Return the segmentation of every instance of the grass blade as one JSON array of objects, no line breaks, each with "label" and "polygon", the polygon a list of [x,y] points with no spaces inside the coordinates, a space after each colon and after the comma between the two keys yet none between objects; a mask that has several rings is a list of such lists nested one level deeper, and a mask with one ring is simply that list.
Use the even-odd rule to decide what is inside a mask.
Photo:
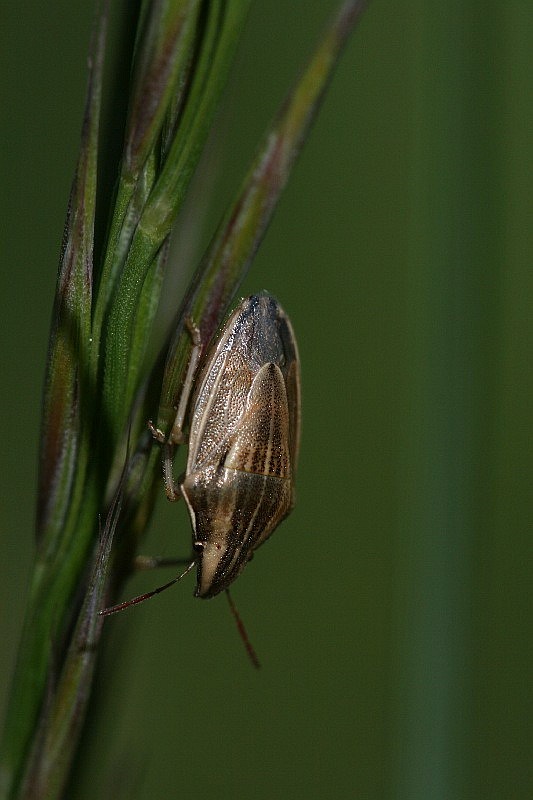
[{"label": "grass blade", "polygon": [[89,431],[83,419],[82,394],[90,393],[91,387],[87,385],[92,285],[94,221],[96,193],[96,160],[106,26],[106,16],[103,12],[93,43],[79,160],[71,193],[60,262],[45,383],[37,524],[38,546],[38,564],[34,574],[30,604],[26,619],[12,693],[5,726],[0,773],[0,794],[8,796],[17,781],[46,683],[51,644],[63,606],[50,587],[64,566],[57,556],[65,547],[66,520],[74,505],[74,469],[78,470],[78,452]]},{"label": "grass blade", "polygon": [[320,41],[300,79],[285,99],[275,119],[266,134],[235,201],[228,210],[198,268],[178,316],[174,336],[169,349],[158,419],[158,427],[167,431],[172,423],[176,398],[179,394],[190,349],[189,336],[182,336],[184,320],[188,315],[199,325],[203,343],[209,342],[224,316],[247,271],[265,233],[301,148],[307,136],[342,49],[365,7],[365,2],[348,2],[343,5]]}]

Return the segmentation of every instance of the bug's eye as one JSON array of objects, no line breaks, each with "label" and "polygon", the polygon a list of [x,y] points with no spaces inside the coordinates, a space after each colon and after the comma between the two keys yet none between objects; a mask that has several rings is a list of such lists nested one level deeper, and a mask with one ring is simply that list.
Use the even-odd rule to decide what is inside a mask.
[{"label": "bug's eye", "polygon": [[193,550],[198,553],[203,552],[205,545],[203,542],[199,541],[195,541],[193,544]]}]

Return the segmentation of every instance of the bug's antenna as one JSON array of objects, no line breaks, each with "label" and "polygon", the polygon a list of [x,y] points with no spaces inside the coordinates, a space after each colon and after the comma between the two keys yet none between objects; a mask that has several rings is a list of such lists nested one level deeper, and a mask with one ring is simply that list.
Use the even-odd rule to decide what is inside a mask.
[{"label": "bug's antenna", "polygon": [[227,597],[231,612],[235,620],[239,634],[240,635],[246,649],[248,655],[254,667],[258,670],[261,666],[258,657],[249,639],[246,629],[237,609],[231,596],[229,589],[227,587],[225,591]]},{"label": "bug's antenna", "polygon": [[138,596],[114,606],[104,609],[99,612],[99,615],[104,616],[109,616],[115,613],[117,613],[129,607],[142,602],[160,593],[173,585],[182,579],[186,575],[187,575],[196,564],[196,560],[193,560],[182,573],[165,584],[147,593]]}]

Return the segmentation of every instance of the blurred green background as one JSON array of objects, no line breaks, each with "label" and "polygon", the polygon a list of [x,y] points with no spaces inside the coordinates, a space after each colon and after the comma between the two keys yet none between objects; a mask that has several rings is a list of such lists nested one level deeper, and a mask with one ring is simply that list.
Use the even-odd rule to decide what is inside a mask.
[{"label": "blurred green background", "polygon": [[[68,796],[75,798],[309,798],[531,798],[531,467],[531,370],[533,79],[533,6],[528,0],[500,2],[375,1],[350,44],[242,294],[265,288],[276,294],[292,319],[300,344],[303,378],[303,434],[296,509],[234,587],[234,595],[264,666],[258,675],[248,664],[224,600],[194,601],[192,580],[107,624],[107,645],[75,783]],[[78,147],[93,3],[29,1],[2,9],[2,331],[2,556],[0,563],[1,686],[8,689],[31,564],[40,397],[56,269],[68,193]],[[240,182],[261,133],[336,4],[330,0],[271,0],[254,4],[216,136],[215,151],[220,162],[205,225],[212,225]],[[175,555],[188,549],[189,525],[184,508],[167,506],[162,493],[147,551]],[[153,587],[161,577],[144,574],[130,583],[128,594]],[[202,178],[208,185],[217,160],[211,155]]]}]

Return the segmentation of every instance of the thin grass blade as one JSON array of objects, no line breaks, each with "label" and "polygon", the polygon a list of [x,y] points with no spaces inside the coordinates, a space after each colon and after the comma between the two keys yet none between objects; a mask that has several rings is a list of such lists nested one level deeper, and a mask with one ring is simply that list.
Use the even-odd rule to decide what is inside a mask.
[{"label": "thin grass blade", "polygon": [[174,336],[169,347],[158,419],[158,428],[168,431],[173,419],[175,402],[179,394],[190,350],[190,336],[183,334],[184,320],[189,316],[199,325],[203,343],[209,342],[222,320],[247,271],[265,233],[301,148],[310,130],[312,123],[344,45],[366,6],[366,2],[348,2],[343,4],[322,38],[301,77],[284,101],[275,119],[266,134],[235,201],[228,210],[198,268],[177,318]]},{"label": "thin grass blade", "polygon": [[49,348],[45,387],[40,461],[37,527],[39,563],[34,575],[31,598],[25,624],[5,727],[0,770],[0,796],[7,796],[15,784],[23,761],[45,686],[51,648],[62,606],[51,592],[44,601],[43,592],[53,580],[53,573],[58,568],[68,571],[68,565],[58,563],[57,554],[64,546],[65,523],[74,503],[74,478],[80,480],[78,455],[89,432],[82,421],[82,404],[93,389],[88,380],[92,291],[94,218],[96,191],[96,160],[106,26],[106,17],[103,13],[93,42],[79,160],[71,192],[61,256]]},{"label": "thin grass blade", "polygon": [[50,695],[41,712],[46,724],[38,727],[32,749],[32,753],[20,793],[21,800],[52,800],[63,797],[63,793],[82,728],[98,651],[98,644],[103,624],[99,611],[103,607],[107,583],[109,558],[123,502],[123,494],[127,470],[125,467],[121,482],[111,504],[100,540],[96,548],[93,570],[70,644],[57,685],[51,688]]},{"label": "thin grass blade", "polygon": [[132,97],[129,108],[120,176],[102,274],[99,284],[93,326],[95,341],[93,371],[97,371],[100,340],[105,317],[131,242],[141,211],[152,188],[159,166],[160,154],[160,140],[163,127],[168,128],[169,107],[174,124],[179,113],[189,80],[192,60],[196,46],[199,0],[174,0],[170,2],[157,2],[149,5],[139,25],[137,36],[137,50],[134,67]]},{"label": "thin grass blade", "polygon": [[142,361],[138,347],[131,349],[135,338],[136,315],[145,280],[153,262],[163,245],[182,206],[186,191],[202,150],[236,49],[248,6],[248,1],[232,0],[232,2],[211,2],[204,7],[205,27],[187,99],[161,171],[148,198],[132,239],[128,255],[115,294],[105,334],[104,409],[114,431],[124,429],[127,416],[125,409],[129,408],[139,384],[139,368]]}]

